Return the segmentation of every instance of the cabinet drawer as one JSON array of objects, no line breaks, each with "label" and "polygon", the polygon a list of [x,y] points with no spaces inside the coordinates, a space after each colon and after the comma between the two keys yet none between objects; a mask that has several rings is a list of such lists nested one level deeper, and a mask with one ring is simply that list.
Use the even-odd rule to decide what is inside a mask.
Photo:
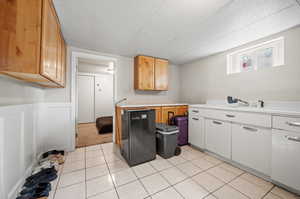
[{"label": "cabinet drawer", "polygon": [[200,109],[198,108],[189,108],[189,114],[190,116],[199,117],[200,113]]},{"label": "cabinet drawer", "polygon": [[273,128],[277,129],[281,129],[295,132],[299,132],[300,134],[300,118],[285,117],[277,116],[273,116]]},{"label": "cabinet drawer", "polygon": [[206,110],[205,113],[205,117],[227,121],[228,121],[245,124],[250,124],[255,126],[259,126],[269,128],[271,128],[271,123],[272,119],[270,115],[260,114],[252,113],[238,112],[228,111],[210,110]]}]

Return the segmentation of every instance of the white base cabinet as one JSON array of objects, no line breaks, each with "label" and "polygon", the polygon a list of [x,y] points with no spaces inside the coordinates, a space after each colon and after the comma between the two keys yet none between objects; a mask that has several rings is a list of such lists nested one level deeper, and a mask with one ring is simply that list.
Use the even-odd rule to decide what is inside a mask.
[{"label": "white base cabinet", "polygon": [[272,179],[276,181],[286,185],[297,190],[300,190],[300,153],[299,155],[300,149],[300,133],[295,133],[287,131],[273,129],[272,138],[272,173],[271,175]]},{"label": "white base cabinet", "polygon": [[205,149],[204,126],[204,118],[197,115],[189,115],[189,138],[188,136],[189,143],[195,146],[203,149],[204,147]]},{"label": "white base cabinet", "polygon": [[231,123],[215,120],[206,119],[205,122],[206,142],[206,149],[217,154],[226,158],[231,159]]},{"label": "white base cabinet", "polygon": [[266,175],[270,176],[271,172],[271,133],[272,133],[271,129],[261,128],[250,126],[248,125],[232,124],[232,160],[243,165],[258,171]]},{"label": "white base cabinet", "polygon": [[248,111],[243,112],[230,110],[220,110],[196,105],[189,108],[189,142],[194,145],[201,148],[212,152],[256,171],[260,174],[264,174],[266,176],[270,176],[272,180],[286,186],[292,190],[300,193],[300,116],[296,115],[272,115],[272,113],[255,113]]}]

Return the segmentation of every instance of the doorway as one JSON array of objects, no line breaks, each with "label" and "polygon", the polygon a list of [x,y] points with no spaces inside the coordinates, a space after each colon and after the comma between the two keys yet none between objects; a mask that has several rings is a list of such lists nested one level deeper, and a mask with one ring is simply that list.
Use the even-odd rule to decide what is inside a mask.
[{"label": "doorway", "polygon": [[114,61],[107,59],[103,60],[97,59],[78,58],[76,78],[76,89],[77,97],[76,104],[77,108],[76,115],[76,147],[83,147],[111,142],[113,141],[113,126],[114,104]]}]

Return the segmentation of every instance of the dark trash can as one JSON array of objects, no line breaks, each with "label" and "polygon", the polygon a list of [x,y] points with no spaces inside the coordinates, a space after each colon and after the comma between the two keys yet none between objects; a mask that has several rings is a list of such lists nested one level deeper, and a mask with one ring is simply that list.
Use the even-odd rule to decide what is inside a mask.
[{"label": "dark trash can", "polygon": [[162,157],[166,159],[174,156],[177,145],[178,127],[176,126],[172,126],[158,123],[157,125],[156,123],[156,128],[157,132],[156,137],[157,153]]}]

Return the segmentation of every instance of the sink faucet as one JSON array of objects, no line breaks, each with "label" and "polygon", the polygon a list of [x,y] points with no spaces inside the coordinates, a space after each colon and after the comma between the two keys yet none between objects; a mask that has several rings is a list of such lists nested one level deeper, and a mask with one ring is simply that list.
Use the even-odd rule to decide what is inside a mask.
[{"label": "sink faucet", "polygon": [[251,104],[249,102],[236,98],[231,97],[233,96],[228,96],[227,99],[228,103],[231,104],[239,102],[245,105],[245,106],[249,106]]},{"label": "sink faucet", "polygon": [[249,102],[239,99],[237,99],[237,100],[247,106],[251,105],[250,104]]}]

